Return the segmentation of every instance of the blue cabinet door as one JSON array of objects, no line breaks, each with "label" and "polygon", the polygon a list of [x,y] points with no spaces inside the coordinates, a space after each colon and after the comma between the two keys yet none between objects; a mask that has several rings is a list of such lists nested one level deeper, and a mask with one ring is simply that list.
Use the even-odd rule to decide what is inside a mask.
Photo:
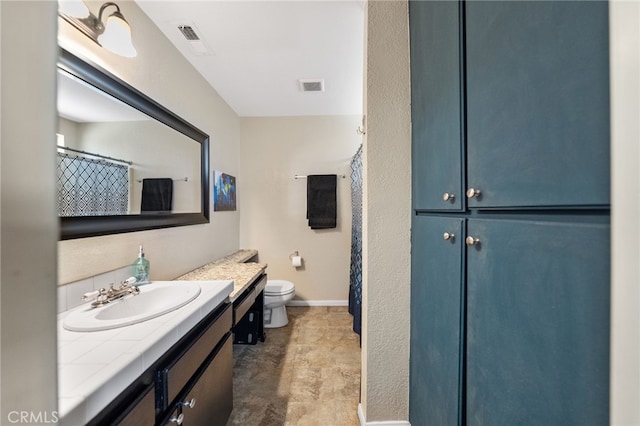
[{"label": "blue cabinet door", "polygon": [[459,211],[464,208],[464,195],[462,157],[463,127],[461,77],[460,21],[461,5],[455,1],[409,1],[410,36],[412,135],[412,183],[413,207],[418,210],[448,210]]},{"label": "blue cabinet door", "polygon": [[464,332],[462,316],[464,299],[461,279],[464,232],[463,219],[414,216],[412,228],[412,257],[410,367],[410,421],[412,425],[429,426],[461,425],[461,351]]},{"label": "blue cabinet door", "polygon": [[470,208],[585,206],[605,206],[609,204],[609,97],[608,4],[600,1],[468,1],[466,5],[467,141],[467,187],[480,190],[480,196],[468,200]]},{"label": "blue cabinet door", "polygon": [[468,236],[481,241],[467,249],[467,319],[466,383],[467,387],[466,425],[508,426],[519,425],[571,426],[608,425],[609,377],[609,226],[605,224],[560,223],[507,220],[468,220]]}]

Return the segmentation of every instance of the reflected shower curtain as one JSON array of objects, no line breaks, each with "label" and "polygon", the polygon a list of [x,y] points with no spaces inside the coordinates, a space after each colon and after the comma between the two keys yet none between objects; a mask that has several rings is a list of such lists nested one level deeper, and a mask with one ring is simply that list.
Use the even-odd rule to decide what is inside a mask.
[{"label": "reflected shower curtain", "polygon": [[363,181],[362,176],[362,145],[354,156],[351,162],[351,188],[352,210],[352,227],[351,250],[350,279],[349,304],[349,311],[353,316],[353,330],[360,335],[361,331],[361,316],[362,294],[362,185]]},{"label": "reflected shower curtain", "polygon": [[57,153],[57,201],[58,215],[62,217],[118,215],[124,215],[128,214],[129,196],[129,170],[128,166],[107,161],[66,154],[67,153]]}]

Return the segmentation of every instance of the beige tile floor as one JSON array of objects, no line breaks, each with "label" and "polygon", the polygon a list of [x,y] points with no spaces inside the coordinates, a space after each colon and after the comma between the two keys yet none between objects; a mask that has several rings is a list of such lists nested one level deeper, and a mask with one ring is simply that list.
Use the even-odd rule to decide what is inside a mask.
[{"label": "beige tile floor", "polygon": [[311,425],[354,426],[359,425],[357,414],[360,388],[360,357],[359,336],[352,331],[352,317],[345,307],[288,307],[289,323],[287,327],[267,330],[266,342],[254,345],[234,345],[234,408],[227,425],[258,426],[279,426],[283,425],[300,426]]}]

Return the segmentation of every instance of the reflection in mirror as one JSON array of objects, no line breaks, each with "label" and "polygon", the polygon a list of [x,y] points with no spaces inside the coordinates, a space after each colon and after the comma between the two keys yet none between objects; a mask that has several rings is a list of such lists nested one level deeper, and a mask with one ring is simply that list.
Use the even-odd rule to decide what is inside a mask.
[{"label": "reflection in mirror", "polygon": [[92,67],[61,49],[58,73],[58,136],[57,172],[58,210],[61,219],[62,239],[83,237],[208,222],[208,136],[134,89],[104,72]]},{"label": "reflection in mirror", "polygon": [[60,216],[76,216],[140,214],[142,205],[143,181],[147,179],[145,183],[145,196],[149,195],[154,185],[163,185],[157,179],[167,179],[170,189],[159,193],[156,208],[146,199],[145,212],[166,211],[177,213],[199,212],[200,205],[200,146],[187,137],[62,70],[58,70],[58,112],[59,116],[57,185],[58,189],[58,212]]}]

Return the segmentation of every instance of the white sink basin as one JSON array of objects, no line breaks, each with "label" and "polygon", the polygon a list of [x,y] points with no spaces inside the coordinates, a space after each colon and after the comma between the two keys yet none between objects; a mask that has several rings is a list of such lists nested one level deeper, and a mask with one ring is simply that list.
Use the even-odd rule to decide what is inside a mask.
[{"label": "white sink basin", "polygon": [[114,301],[102,307],[91,308],[90,303],[81,306],[70,312],[63,320],[63,328],[72,331],[98,331],[122,327],[134,324],[157,317],[182,307],[195,299],[202,292],[198,283],[166,283],[148,284],[140,287],[140,293],[136,295],[129,295],[119,300]]}]

